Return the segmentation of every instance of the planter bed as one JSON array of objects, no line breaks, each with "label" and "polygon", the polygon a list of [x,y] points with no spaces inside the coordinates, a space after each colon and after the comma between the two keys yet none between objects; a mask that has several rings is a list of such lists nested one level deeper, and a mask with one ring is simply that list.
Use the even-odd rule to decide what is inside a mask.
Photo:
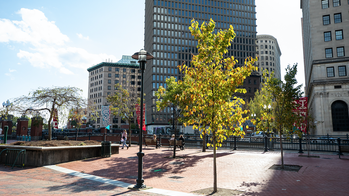
[{"label": "planter bed", "polygon": [[[46,147],[26,146],[12,145],[0,145],[0,153],[4,149],[26,149],[25,164],[27,166],[39,166],[52,165],[71,161],[82,160],[87,158],[100,157],[101,155],[101,145],[96,145],[74,146],[68,146]],[[119,144],[111,144],[111,154],[119,154]],[[4,163],[5,159],[5,155],[3,152],[0,156],[0,164]]]}]

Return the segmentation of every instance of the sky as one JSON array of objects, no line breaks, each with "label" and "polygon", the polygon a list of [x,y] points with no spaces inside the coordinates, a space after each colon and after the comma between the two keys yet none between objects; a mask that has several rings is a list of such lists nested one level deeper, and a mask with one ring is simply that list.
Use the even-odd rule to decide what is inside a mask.
[{"label": "sky", "polygon": [[[115,62],[121,59],[122,55],[131,55],[144,47],[144,17],[145,7],[144,0],[102,0],[98,1],[86,0],[62,0],[58,1],[36,0],[18,0],[12,1],[0,0],[0,103],[23,95],[27,95],[40,87],[58,87],[69,86],[81,88],[83,92],[83,97],[87,98],[88,88],[88,68],[107,59]],[[257,34],[268,34],[274,36],[278,41],[282,53],[281,60],[282,78],[285,73],[286,66],[298,63],[297,82],[304,85],[304,75],[301,28],[301,12],[299,0],[288,1],[272,0],[256,0],[257,22]]]}]

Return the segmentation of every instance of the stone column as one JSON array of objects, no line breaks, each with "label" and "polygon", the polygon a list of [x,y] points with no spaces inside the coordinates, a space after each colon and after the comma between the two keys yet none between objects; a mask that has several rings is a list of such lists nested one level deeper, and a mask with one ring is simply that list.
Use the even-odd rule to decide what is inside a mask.
[{"label": "stone column", "polygon": [[28,121],[30,120],[24,117],[20,117],[22,118],[17,119],[17,127],[16,134],[17,136],[28,135]]}]

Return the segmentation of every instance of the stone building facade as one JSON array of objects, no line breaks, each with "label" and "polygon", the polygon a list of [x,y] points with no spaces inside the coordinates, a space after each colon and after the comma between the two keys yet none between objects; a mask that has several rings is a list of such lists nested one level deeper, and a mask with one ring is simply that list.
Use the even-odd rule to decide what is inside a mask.
[{"label": "stone building facade", "polygon": [[303,45],[305,76],[305,92],[308,97],[308,106],[309,112],[314,119],[316,127],[310,133],[321,135],[327,134],[334,135],[343,135],[349,133],[349,118],[348,114],[349,94],[349,79],[347,71],[349,67],[349,58],[348,54],[349,48],[349,0],[300,0],[301,6],[303,14],[302,19]]},{"label": "stone building facade", "polygon": [[260,75],[262,75],[265,68],[270,74],[273,70],[274,72],[274,77],[280,79],[281,81],[281,65],[280,58],[282,54],[277,40],[276,38],[270,35],[267,35],[263,34],[261,35],[257,35],[257,39],[256,42],[257,46],[256,48],[257,54],[259,57],[257,64]]},{"label": "stone building facade", "polygon": [[[121,60],[115,63],[111,62],[103,62],[89,68],[86,70],[89,72],[88,81],[88,102],[94,106],[99,115],[99,116],[93,124],[95,128],[103,127],[102,124],[102,114],[101,116],[102,106],[108,106],[107,96],[114,94],[115,90],[115,84],[120,84],[122,88],[127,89],[131,96],[136,98],[140,97],[141,91],[141,74],[138,62],[130,56],[123,55]],[[124,121],[118,116],[114,116],[110,115],[110,123],[112,126],[112,128],[119,128],[123,127],[129,123]],[[90,119],[91,117],[90,111],[87,118]],[[136,118],[134,118],[133,123],[136,123]]]}]

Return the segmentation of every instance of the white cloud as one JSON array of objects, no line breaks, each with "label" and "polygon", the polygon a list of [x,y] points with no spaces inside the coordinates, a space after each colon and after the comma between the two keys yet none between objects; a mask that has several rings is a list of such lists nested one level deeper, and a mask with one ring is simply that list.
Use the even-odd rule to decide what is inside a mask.
[{"label": "white cloud", "polygon": [[89,40],[89,36],[85,36],[85,37],[81,34],[77,33],[77,36],[82,39]]},{"label": "white cloud", "polygon": [[[107,59],[111,59],[116,60],[116,57],[112,55],[102,54],[92,54],[82,48],[70,47],[66,44],[70,41],[69,37],[61,33],[60,29],[56,26],[54,21],[49,21],[46,17],[44,13],[39,10],[34,9],[32,10],[23,8],[18,12],[22,17],[22,21],[13,21],[6,19],[0,19],[0,43],[3,42],[7,43],[11,42],[28,43],[34,46],[27,50],[19,49],[17,57],[28,60],[32,66],[42,68],[54,68],[58,69],[60,73],[67,74],[74,74],[69,68],[80,68],[85,70],[92,65],[99,63]],[[81,34],[77,34],[79,38],[88,40],[90,38]]]},{"label": "white cloud", "polygon": [[9,72],[15,72],[17,70],[9,69]]}]

